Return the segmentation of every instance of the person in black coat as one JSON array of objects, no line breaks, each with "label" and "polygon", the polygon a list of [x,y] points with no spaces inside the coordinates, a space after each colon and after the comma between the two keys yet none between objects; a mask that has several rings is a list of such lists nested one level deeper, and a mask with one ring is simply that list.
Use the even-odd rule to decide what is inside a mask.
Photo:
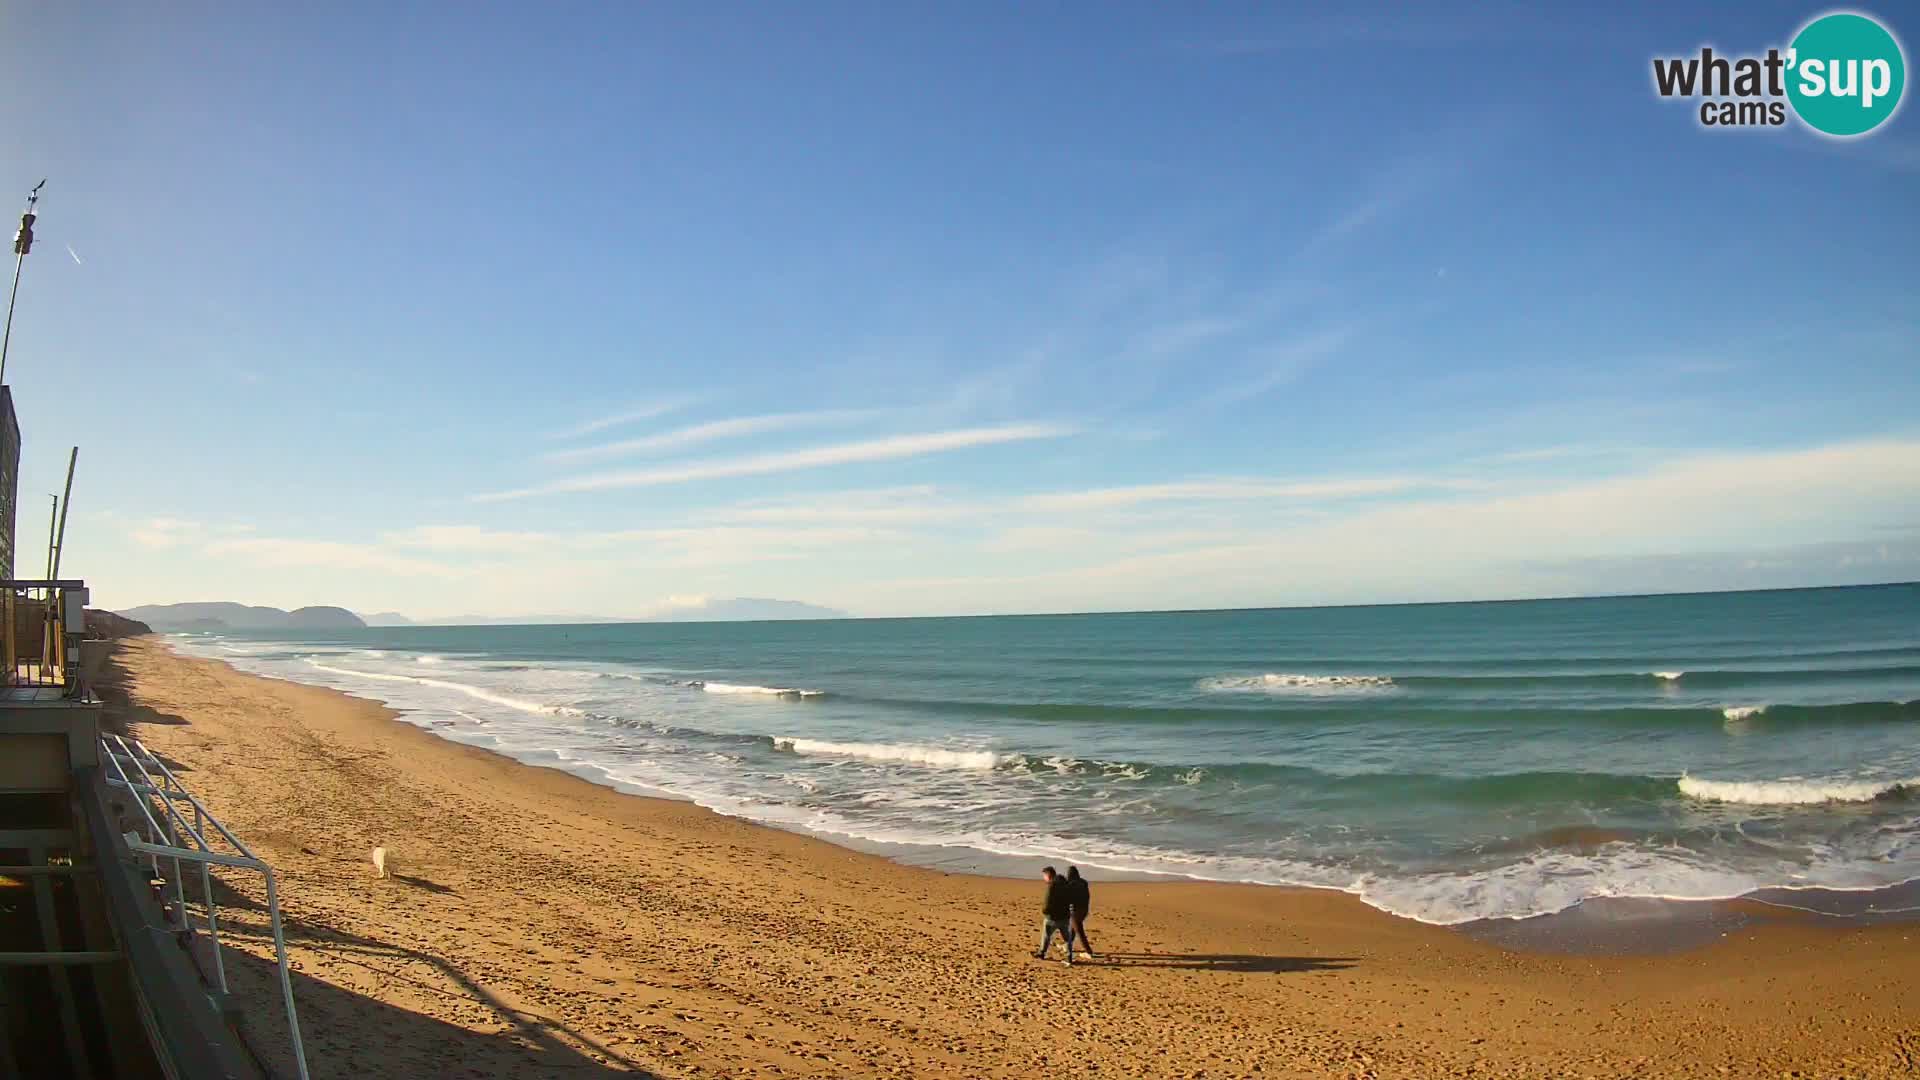
[{"label": "person in black coat", "polygon": [[1059,935],[1066,947],[1065,964],[1073,965],[1074,940],[1071,928],[1072,920],[1071,887],[1068,879],[1057,874],[1053,866],[1043,868],[1042,879],[1048,884],[1043,903],[1043,937],[1040,949],[1033,954],[1036,958],[1045,959],[1055,933]]},{"label": "person in black coat", "polygon": [[1076,936],[1084,953],[1091,959],[1095,954],[1085,932],[1085,921],[1090,909],[1090,888],[1086,879],[1082,877],[1076,867],[1069,866],[1067,876],[1071,936],[1067,939],[1070,946]]}]

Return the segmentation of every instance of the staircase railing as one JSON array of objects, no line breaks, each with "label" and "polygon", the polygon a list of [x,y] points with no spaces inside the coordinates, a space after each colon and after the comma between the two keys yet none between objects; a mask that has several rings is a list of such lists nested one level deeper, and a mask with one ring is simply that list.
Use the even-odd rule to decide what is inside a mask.
[{"label": "staircase railing", "polygon": [[[131,792],[147,829],[144,837],[133,831],[123,837],[129,850],[148,859],[157,879],[164,879],[172,888],[171,908],[177,931],[192,936],[203,935],[211,944],[214,980],[223,1001],[229,993],[212,872],[216,866],[259,872],[264,878],[269,921],[293,1055],[300,1080],[308,1080],[309,1074],[300,1032],[274,872],[178,781],[172,771],[137,740],[104,733],[99,740],[107,785]],[[196,866],[201,888],[202,928],[190,918],[185,880],[188,866]],[[223,840],[229,851],[216,851],[209,842],[209,834]],[[171,874],[163,872],[163,864],[171,864]]]}]

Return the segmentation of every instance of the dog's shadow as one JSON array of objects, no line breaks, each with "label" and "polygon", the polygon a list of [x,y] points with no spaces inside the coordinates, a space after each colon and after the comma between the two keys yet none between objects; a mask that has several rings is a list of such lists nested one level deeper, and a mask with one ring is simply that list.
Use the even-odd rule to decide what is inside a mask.
[{"label": "dog's shadow", "polygon": [[400,884],[441,895],[459,895],[452,887],[415,876],[397,873],[388,874],[387,880]]}]

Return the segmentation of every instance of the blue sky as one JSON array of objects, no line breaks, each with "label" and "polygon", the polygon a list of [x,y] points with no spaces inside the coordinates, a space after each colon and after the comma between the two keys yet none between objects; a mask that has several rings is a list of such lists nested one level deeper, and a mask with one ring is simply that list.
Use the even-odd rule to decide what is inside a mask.
[{"label": "blue sky", "polygon": [[25,428],[20,534],[31,551],[72,441],[82,452],[66,564],[110,606],[213,598],[432,614],[548,612],[647,615],[702,596],[778,596],[874,615],[1366,602],[1831,583],[1920,578],[1920,121],[1909,107],[1871,137],[1841,144],[1799,128],[1714,133],[1651,90],[1651,56],[1780,46],[1819,8],[1798,6],[1287,6],[659,5],[329,8],[325,11],[9,5],[0,53],[8,125],[0,181],[23,190],[50,177],[7,370]]}]

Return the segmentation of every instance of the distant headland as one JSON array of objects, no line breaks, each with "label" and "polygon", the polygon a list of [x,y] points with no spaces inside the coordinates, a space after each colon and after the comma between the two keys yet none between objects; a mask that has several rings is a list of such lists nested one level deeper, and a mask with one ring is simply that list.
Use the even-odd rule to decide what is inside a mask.
[{"label": "distant headland", "polygon": [[466,615],[416,619],[390,611],[363,616],[337,606],[308,606],[292,610],[227,602],[196,602],[138,606],[119,611],[121,616],[144,623],[161,632],[243,630],[334,630],[417,625],[524,625],[590,623],[790,620],[847,618],[847,612],[803,602],[777,599],[704,597],[680,602],[658,613],[628,618],[562,614]]}]

